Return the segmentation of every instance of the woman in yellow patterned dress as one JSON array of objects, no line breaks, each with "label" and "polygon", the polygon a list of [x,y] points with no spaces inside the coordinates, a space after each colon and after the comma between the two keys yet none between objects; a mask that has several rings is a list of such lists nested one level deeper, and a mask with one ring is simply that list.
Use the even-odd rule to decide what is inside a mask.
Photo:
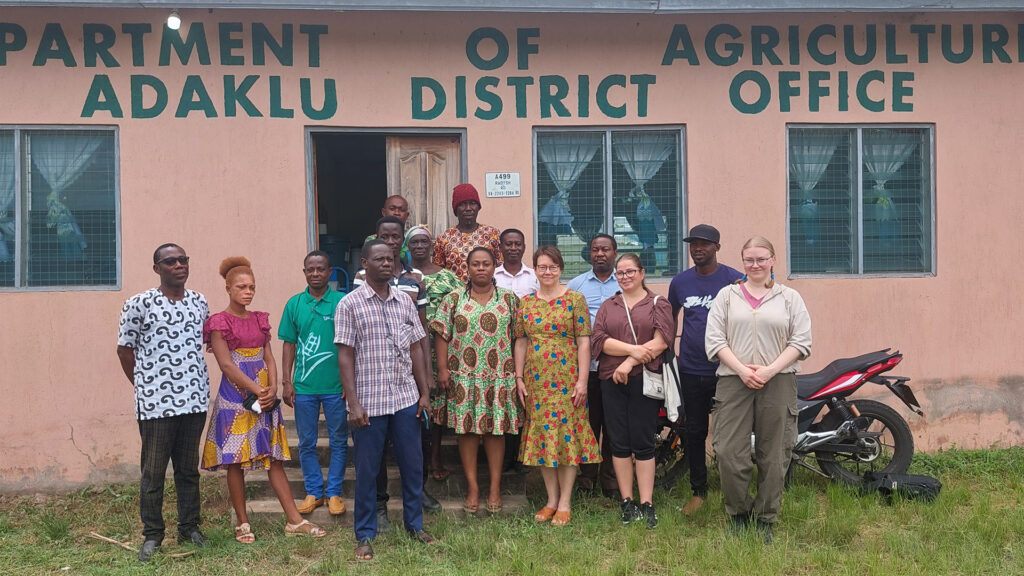
[{"label": "woman in yellow patterned dress", "polygon": [[587,397],[590,357],[590,324],[586,300],[582,295],[559,284],[563,261],[561,254],[555,246],[542,246],[535,251],[533,261],[540,285],[540,290],[521,299],[516,324],[515,365],[518,391],[528,419],[523,431],[520,458],[524,465],[540,466],[547,493],[547,504],[534,516],[537,522],[551,521],[556,526],[568,524],[571,517],[571,496],[578,466],[583,463],[599,463],[601,455],[588,419]]},{"label": "woman in yellow patterned dress", "polygon": [[[285,529],[287,535],[301,534],[317,537],[325,535],[324,530],[302,518],[296,507],[282,463],[290,459],[277,393],[276,365],[270,346],[270,326],[268,313],[246,310],[255,294],[255,279],[248,260],[242,257],[230,257],[221,262],[220,273],[225,279],[230,302],[224,311],[210,316],[204,327],[204,339],[209,345],[223,374],[218,394],[211,411],[211,419],[203,454],[203,468],[207,470],[227,469],[227,481],[229,496],[239,523],[235,528],[236,541],[249,545],[256,540],[248,522],[245,499],[244,470],[266,469],[272,486],[288,519]],[[257,405],[246,408],[248,395],[256,397]]]}]

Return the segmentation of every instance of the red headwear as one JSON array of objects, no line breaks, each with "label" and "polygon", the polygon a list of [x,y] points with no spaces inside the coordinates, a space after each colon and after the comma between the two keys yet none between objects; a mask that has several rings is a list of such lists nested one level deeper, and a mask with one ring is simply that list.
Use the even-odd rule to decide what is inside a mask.
[{"label": "red headwear", "polygon": [[463,183],[454,187],[452,197],[452,208],[454,212],[458,205],[467,201],[473,201],[480,205],[480,200],[479,195],[475,187],[471,184],[467,183]]}]

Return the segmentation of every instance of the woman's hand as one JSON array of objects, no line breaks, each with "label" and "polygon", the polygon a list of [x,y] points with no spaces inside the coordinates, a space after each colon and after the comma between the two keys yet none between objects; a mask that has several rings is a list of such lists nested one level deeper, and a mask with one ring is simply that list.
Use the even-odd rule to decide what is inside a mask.
[{"label": "woman's hand", "polygon": [[634,359],[640,365],[646,364],[653,360],[655,356],[645,345],[633,345],[630,350],[629,357]]},{"label": "woman's hand", "polygon": [[778,369],[768,366],[753,365],[749,366],[763,383],[765,384],[778,374]]},{"label": "woman's hand", "polygon": [[447,367],[443,366],[438,366],[437,379],[437,384],[441,389],[445,391],[449,390],[451,382],[451,372]]},{"label": "woman's hand", "polygon": [[529,393],[524,380],[522,377],[516,377],[516,386],[519,399],[521,404],[525,407],[529,398]]},{"label": "woman's hand", "polygon": [[758,373],[758,369],[764,369],[765,367],[757,365],[748,365],[743,367],[743,369],[738,372],[738,374],[745,385],[752,390],[758,390],[763,388],[768,379],[763,378],[763,375]]},{"label": "woman's hand", "polygon": [[575,384],[571,397],[572,403],[574,407],[579,408],[586,404],[588,391],[588,381],[589,373],[588,376],[583,377]]},{"label": "woman's hand", "polygon": [[633,366],[625,362],[617,367],[612,376],[613,383],[614,382],[621,385],[626,385],[628,382],[629,375],[632,370]]}]

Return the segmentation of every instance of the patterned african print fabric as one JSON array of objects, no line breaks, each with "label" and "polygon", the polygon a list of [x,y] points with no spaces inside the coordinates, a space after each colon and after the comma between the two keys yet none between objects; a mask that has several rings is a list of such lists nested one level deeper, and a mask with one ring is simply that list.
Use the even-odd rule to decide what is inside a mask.
[{"label": "patterned african print fabric", "polygon": [[538,298],[536,293],[525,296],[520,302],[516,325],[516,337],[529,337],[524,375],[524,379],[529,395],[525,409],[526,423],[523,430],[519,459],[526,465],[553,467],[601,462],[601,455],[599,447],[589,423],[587,405],[577,408],[572,405],[571,394],[579,375],[578,371],[579,363],[575,339],[580,336],[590,336],[591,328],[586,300],[580,293],[568,290],[562,296],[549,301]]},{"label": "patterned african print fabric", "polygon": [[[219,391],[211,412],[211,418],[203,453],[202,468],[208,470],[218,470],[230,464],[241,464],[244,470],[269,469],[272,461],[288,461],[290,456],[280,405],[268,413],[256,414],[243,408],[242,402],[247,394],[229,381],[226,376],[222,376]],[[232,362],[248,377],[264,388],[269,386],[268,372],[264,357],[264,349],[270,334],[269,314],[262,312],[251,312],[248,318],[239,318],[224,312],[210,316],[204,329],[204,341],[211,342],[212,331],[219,331],[231,351]]]},{"label": "patterned african print fabric", "polygon": [[463,233],[456,227],[452,227],[439,235],[435,240],[433,262],[454,272],[462,282],[468,281],[468,266],[466,260],[469,253],[473,248],[480,246],[490,249],[497,260],[497,264],[502,264],[502,254],[500,250],[500,231],[492,226],[480,224],[472,233]]},{"label": "patterned african print fabric", "polygon": [[518,299],[510,290],[495,287],[493,297],[484,305],[470,297],[465,288],[454,291],[444,298],[431,320],[429,328],[449,342],[447,366],[451,373],[451,383],[447,392],[447,426],[459,434],[482,434],[501,435],[517,431],[521,424],[515,392],[515,369],[513,357],[513,331]]},{"label": "patterned african print fabric", "polygon": [[[426,310],[428,321],[433,318],[436,310],[445,296],[452,292],[466,287],[454,273],[447,269],[443,268],[436,273],[429,275],[424,275],[424,285],[429,301]],[[445,391],[436,385],[431,391],[431,405],[434,415],[434,421],[444,425],[447,421],[447,399]],[[437,359],[436,352],[431,339],[431,351],[432,373],[435,383],[437,375]],[[433,333],[429,336],[433,339]]]}]

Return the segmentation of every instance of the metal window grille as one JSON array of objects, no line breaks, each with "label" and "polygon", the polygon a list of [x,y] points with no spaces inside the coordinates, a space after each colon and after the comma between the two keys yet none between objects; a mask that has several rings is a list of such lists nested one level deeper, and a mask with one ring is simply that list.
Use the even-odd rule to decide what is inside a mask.
[{"label": "metal window grille", "polygon": [[796,275],[879,275],[928,274],[934,272],[933,139],[930,127],[864,125],[836,127],[788,127],[788,194],[790,271]]},{"label": "metal window grille", "polygon": [[119,245],[115,132],[111,129],[16,129],[0,130],[0,287],[18,288],[77,287],[116,287],[118,283],[118,249]]},{"label": "metal window grille", "polygon": [[616,238],[619,253],[636,252],[641,256],[649,279],[673,276],[681,266],[682,192],[681,128],[636,128],[625,130],[537,130],[535,142],[536,245],[555,245],[560,249],[565,260],[564,278],[570,278],[589,269],[589,242],[597,233],[610,233]]}]

